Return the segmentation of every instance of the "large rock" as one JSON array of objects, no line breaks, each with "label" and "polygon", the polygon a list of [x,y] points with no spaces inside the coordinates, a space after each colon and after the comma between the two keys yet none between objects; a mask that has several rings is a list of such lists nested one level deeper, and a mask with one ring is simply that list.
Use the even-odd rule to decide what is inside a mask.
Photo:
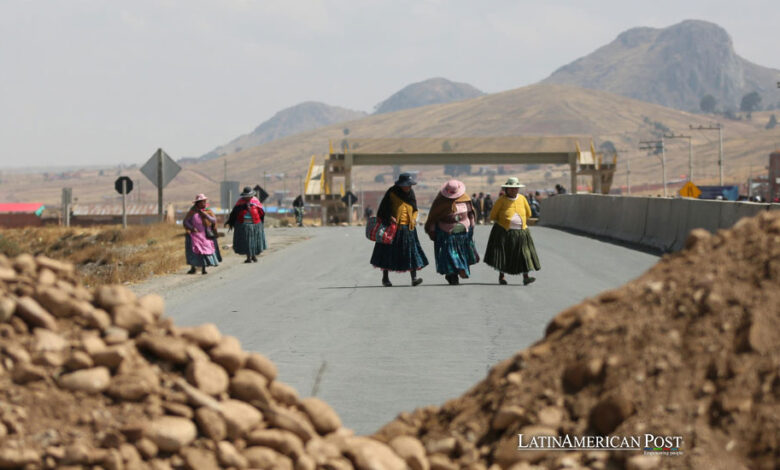
[{"label": "large rock", "polygon": [[427,458],[425,449],[419,440],[411,436],[398,436],[388,443],[395,453],[403,459],[412,470],[429,470],[430,466]]},{"label": "large rock", "polygon": [[96,289],[95,296],[95,300],[98,305],[109,312],[119,305],[135,303],[136,295],[131,290],[123,286],[117,285],[111,285],[109,286],[101,286]]},{"label": "large rock", "polygon": [[230,441],[220,441],[217,445],[217,454],[219,463],[225,467],[233,467],[239,469],[247,468],[249,463],[246,457],[240,454]]},{"label": "large rock", "polygon": [[197,429],[194,423],[190,420],[185,418],[169,416],[164,416],[151,421],[145,428],[144,435],[157,445],[159,449],[168,452],[175,452],[192,442],[197,437]]},{"label": "large rock", "polygon": [[213,361],[224,367],[230,374],[234,373],[244,365],[248,354],[242,350],[239,341],[235,337],[229,336],[223,336],[218,345],[209,350],[209,354]]},{"label": "large rock", "polygon": [[208,349],[217,345],[223,337],[214,323],[207,323],[195,327],[183,328],[180,330],[182,336],[197,344],[204,349]]},{"label": "large rock", "polygon": [[164,312],[165,303],[163,297],[157,294],[148,294],[138,299],[138,304],[144,309],[150,313],[156,318],[160,318]]},{"label": "large rock", "polygon": [[233,378],[230,381],[230,390],[231,396],[244,401],[251,402],[255,400],[259,400],[265,404],[269,403],[271,396],[267,389],[267,379],[259,373],[248,369],[242,369],[237,371]]},{"label": "large rock", "polygon": [[250,430],[262,420],[263,416],[261,412],[254,407],[242,401],[230,399],[220,403],[220,411],[227,425],[228,435],[234,438],[240,437]]},{"label": "large rock", "polygon": [[254,469],[271,470],[293,470],[292,461],[287,457],[278,453],[271,449],[264,447],[255,446],[247,448],[243,452],[244,457],[248,460],[250,467]]},{"label": "large rock", "polygon": [[188,447],[181,450],[180,452],[184,459],[187,469],[194,470],[220,470],[220,466],[214,453],[206,449]]},{"label": "large rock", "polygon": [[186,340],[179,338],[155,335],[143,335],[136,341],[139,348],[152,353],[161,359],[173,362],[179,364],[184,364],[188,362],[187,348],[187,344]]},{"label": "large rock", "polygon": [[12,369],[12,380],[18,384],[26,384],[30,382],[44,380],[48,377],[47,371],[42,367],[36,366],[25,362],[15,364],[17,365]]},{"label": "large rock", "polygon": [[40,465],[41,457],[38,452],[31,448],[0,448],[0,469],[26,468],[27,465]]},{"label": "large rock", "polygon": [[604,435],[610,434],[627,418],[633,413],[634,409],[631,401],[624,393],[617,393],[604,398],[595,405],[591,411],[589,418],[589,422],[592,428]]},{"label": "large rock", "polygon": [[116,306],[113,310],[113,324],[126,330],[132,335],[136,335],[142,331],[146,325],[154,322],[154,318],[152,314],[144,309],[134,304],[124,304]]},{"label": "large rock", "polygon": [[210,439],[217,441],[223,440],[227,435],[227,427],[225,421],[220,414],[220,413],[206,406],[203,406],[195,410],[195,420],[202,434]]},{"label": "large rock", "polygon": [[33,327],[39,327],[51,330],[57,330],[57,326],[55,318],[33,299],[25,296],[18,299],[16,306],[16,314],[21,318],[29,325]]},{"label": "large rock", "polygon": [[260,373],[270,382],[276,379],[278,372],[277,368],[271,360],[264,356],[258,353],[253,353],[248,356],[245,367]]},{"label": "large rock", "polygon": [[297,406],[299,403],[299,397],[297,391],[289,385],[278,381],[273,381],[269,387],[272,396],[275,400],[288,406]]},{"label": "large rock", "polygon": [[67,347],[68,343],[62,336],[50,330],[41,328],[36,328],[34,331],[35,342],[34,349],[39,352],[60,352]]},{"label": "large rock", "polygon": [[111,382],[111,376],[109,370],[105,367],[94,367],[94,368],[78,370],[70,373],[64,374],[59,378],[59,384],[61,388],[74,391],[83,391],[89,393],[100,393],[107,389]]},{"label": "large rock", "polygon": [[191,362],[187,367],[186,374],[188,382],[207,394],[214,396],[218,395],[227,391],[229,383],[229,378],[227,372],[219,365],[207,360],[199,360]]},{"label": "large rock", "polygon": [[40,289],[36,296],[36,300],[50,313],[57,317],[69,317],[74,311],[73,304],[69,295],[62,290],[54,287]]},{"label": "large rock", "polygon": [[294,459],[302,455],[304,452],[303,444],[300,438],[291,432],[277,429],[261,429],[253,431],[247,436],[246,440],[249,445],[268,447],[282,454]]},{"label": "large rock", "polygon": [[405,461],[393,452],[391,448],[384,444],[368,437],[352,437],[346,439],[347,448],[344,453],[349,456],[357,469],[364,470],[406,470],[407,466]]},{"label": "large rock", "polygon": [[310,397],[301,401],[301,407],[306,413],[319,434],[324,435],[335,431],[341,427],[341,420],[337,414],[328,404],[316,397]]}]

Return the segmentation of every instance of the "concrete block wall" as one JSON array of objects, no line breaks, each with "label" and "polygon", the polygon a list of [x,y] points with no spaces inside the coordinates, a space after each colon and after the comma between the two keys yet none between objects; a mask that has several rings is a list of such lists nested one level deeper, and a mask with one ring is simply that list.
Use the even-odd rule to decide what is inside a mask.
[{"label": "concrete block wall", "polygon": [[681,250],[690,231],[695,228],[703,228],[712,232],[732,226],[743,217],[750,217],[767,210],[780,210],[780,204],[772,204],[743,202],[620,196],[590,194],[558,195],[542,200],[539,225],[569,229],[589,234],[637,244],[667,252]]}]

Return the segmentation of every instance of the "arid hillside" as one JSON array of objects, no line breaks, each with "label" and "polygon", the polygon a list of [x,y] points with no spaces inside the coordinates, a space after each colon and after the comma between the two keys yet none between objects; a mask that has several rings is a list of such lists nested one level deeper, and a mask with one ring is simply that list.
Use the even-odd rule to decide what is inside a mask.
[{"label": "arid hillside", "polygon": [[[764,129],[772,111],[753,113],[752,120],[728,120],[719,116],[692,114],[604,92],[570,86],[541,84],[530,86],[460,102],[422,107],[368,117],[290,136],[222,158],[187,165],[166,190],[166,199],[184,206],[194,194],[203,192],[217,198],[219,183],[226,171],[228,179],[238,180],[243,184],[262,184],[265,173],[269,190],[295,190],[306,173],[311,156],[316,153],[321,159],[328,151],[330,141],[337,148],[344,137],[343,128],[350,128],[349,138],[465,137],[567,135],[592,136],[597,147],[607,140],[613,142],[618,151],[617,185],[625,185],[625,162],[631,159],[631,185],[662,182],[659,159],[637,150],[639,141],[658,138],[662,132],[692,133],[694,140],[695,181],[702,184],[717,182],[718,132],[689,131],[689,125],[711,125],[719,120],[724,127],[725,179],[727,183],[743,183],[749,174],[764,173],[768,154],[780,145],[780,128]],[[61,187],[71,186],[80,202],[119,201],[112,185],[118,172],[106,172],[102,177],[95,171],[67,175],[70,179],[60,179],[59,175],[12,175],[5,174],[0,189],[0,201],[41,201],[48,204],[59,204]],[[543,166],[532,170],[511,169],[532,189],[542,189],[561,183],[568,187],[567,166]],[[680,139],[667,143],[667,171],[670,180],[687,173],[688,158],[687,141]],[[355,185],[363,189],[378,189],[387,185],[373,182],[376,174],[386,172],[390,168],[368,167],[356,171]],[[149,182],[134,168],[122,172],[141,183],[141,200],[156,201],[156,193]],[[485,176],[464,177],[470,191],[495,190],[497,184],[489,185]],[[421,167],[421,172],[420,179],[440,182],[445,178],[441,167]]]}]

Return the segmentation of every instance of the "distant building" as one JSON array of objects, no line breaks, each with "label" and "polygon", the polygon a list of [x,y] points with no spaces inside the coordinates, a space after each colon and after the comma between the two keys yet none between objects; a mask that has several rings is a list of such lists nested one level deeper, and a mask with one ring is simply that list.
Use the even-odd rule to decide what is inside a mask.
[{"label": "distant building", "polygon": [[0,203],[0,227],[8,228],[19,227],[39,226],[43,225],[43,220],[42,216],[45,206],[41,203]]}]

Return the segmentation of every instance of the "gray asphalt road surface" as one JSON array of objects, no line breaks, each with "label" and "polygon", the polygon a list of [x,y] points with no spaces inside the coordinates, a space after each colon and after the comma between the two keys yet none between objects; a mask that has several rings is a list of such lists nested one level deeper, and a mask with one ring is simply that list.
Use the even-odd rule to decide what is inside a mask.
[{"label": "gray asphalt road surface", "polygon": [[[481,263],[473,267],[472,278],[452,287],[435,271],[432,242],[424,235],[420,240],[431,264],[420,272],[424,284],[411,288],[409,275],[391,273],[392,288],[381,287],[381,271],[369,265],[372,243],[365,239],[363,227],[283,228],[312,237],[263,257],[259,263],[212,269],[207,282],[190,283],[162,293],[167,300],[167,312],[180,326],[215,322],[223,333],[237,337],[245,349],[264,353],[278,365],[281,380],[294,386],[302,396],[318,396],[333,406],[347,426],[362,434],[372,433],[401,412],[457,397],[483,378],[491,366],[541,338],[547,322],[562,309],[638,276],[658,260],[656,256],[585,237],[542,227],[531,228],[542,266],[536,283],[523,287],[520,276],[508,276],[509,286],[499,286],[495,270]],[[478,226],[474,235],[481,255],[484,251],[490,227]]]}]

